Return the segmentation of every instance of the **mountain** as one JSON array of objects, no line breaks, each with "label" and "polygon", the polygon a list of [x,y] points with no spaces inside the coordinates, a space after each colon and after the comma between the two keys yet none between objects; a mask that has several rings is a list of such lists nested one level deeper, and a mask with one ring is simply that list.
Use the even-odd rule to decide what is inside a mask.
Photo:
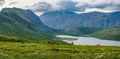
[{"label": "mountain", "polygon": [[51,12],[48,12],[41,15],[40,18],[44,24],[52,28],[57,29],[65,29],[67,30],[72,29],[78,27],[89,27],[104,28],[109,28],[116,27],[120,27],[120,19],[119,15],[120,17],[120,13],[119,11],[117,12],[106,13],[98,12],[93,12],[78,14],[73,12],[67,11],[55,11]]},{"label": "mountain", "polygon": [[13,37],[11,36],[19,37],[32,40],[42,40],[40,41],[44,40],[48,40],[54,37],[51,35],[54,34],[55,30],[48,27],[44,25],[41,21],[38,16],[36,16],[33,12],[29,10],[25,10],[17,8],[4,8],[0,13],[0,35],[2,35],[4,37],[10,36]]},{"label": "mountain", "polygon": [[40,18],[45,25],[54,29],[58,29],[61,30],[62,35],[63,34],[70,35],[85,36],[90,36],[103,39],[114,40],[120,40],[120,28],[119,30],[120,26],[120,13],[119,11],[115,12],[108,13],[98,12],[92,12],[79,14],[69,11],[54,11],[52,12],[48,12],[41,15]]},{"label": "mountain", "polygon": [[116,40],[120,41],[120,28],[108,28],[110,29],[106,29],[96,32],[93,34],[91,36],[102,39],[112,40]]}]

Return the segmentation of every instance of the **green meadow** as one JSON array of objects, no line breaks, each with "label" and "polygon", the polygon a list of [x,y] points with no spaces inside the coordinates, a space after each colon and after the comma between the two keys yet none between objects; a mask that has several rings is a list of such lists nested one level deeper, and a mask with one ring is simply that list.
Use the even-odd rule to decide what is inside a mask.
[{"label": "green meadow", "polygon": [[0,59],[120,59],[120,47],[110,46],[83,46],[79,45],[65,44],[64,45],[62,44],[46,43],[29,43],[25,42],[27,43],[19,42],[0,42]]}]

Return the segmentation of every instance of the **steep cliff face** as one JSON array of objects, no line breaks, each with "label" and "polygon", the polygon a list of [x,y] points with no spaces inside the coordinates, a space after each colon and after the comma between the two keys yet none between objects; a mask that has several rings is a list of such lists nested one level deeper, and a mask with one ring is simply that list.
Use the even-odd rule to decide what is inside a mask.
[{"label": "steep cliff face", "polygon": [[50,12],[44,13],[44,14],[40,16],[40,18],[44,24],[52,28],[57,29],[72,29],[78,27],[90,27],[105,28],[120,27],[120,19],[119,15],[120,17],[120,12],[105,13],[99,12],[94,12],[79,14],[77,14],[73,12],[67,11],[52,11],[54,12]]}]

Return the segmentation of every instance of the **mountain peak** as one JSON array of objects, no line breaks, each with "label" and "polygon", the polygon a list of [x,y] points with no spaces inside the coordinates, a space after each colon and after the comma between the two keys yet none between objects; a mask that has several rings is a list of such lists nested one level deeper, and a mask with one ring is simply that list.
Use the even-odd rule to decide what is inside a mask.
[{"label": "mountain peak", "polygon": [[24,10],[19,8],[13,7],[15,8],[3,8],[1,12],[11,12],[20,11],[24,11]]}]

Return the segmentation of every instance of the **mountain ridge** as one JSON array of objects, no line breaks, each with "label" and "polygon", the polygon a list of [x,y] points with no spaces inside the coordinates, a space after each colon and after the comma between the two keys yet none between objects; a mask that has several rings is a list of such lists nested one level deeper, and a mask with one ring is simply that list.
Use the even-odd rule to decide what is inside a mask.
[{"label": "mountain ridge", "polygon": [[51,28],[48,28],[50,27],[44,25],[41,21],[33,12],[29,10],[25,10],[17,8],[4,8],[0,13],[0,34],[7,36],[11,35],[14,36],[24,38],[31,40],[35,40],[39,41],[46,40],[52,40],[53,36],[53,35],[55,32],[55,30]]},{"label": "mountain ridge", "polygon": [[[41,21],[46,25],[52,28],[57,29],[71,29],[77,27],[93,27],[102,28],[106,28],[119,27],[120,25],[120,16],[119,18],[120,12],[119,11],[110,13],[95,12],[86,13],[80,14],[78,14],[73,12],[68,12],[67,14],[67,11],[63,12],[65,11],[55,11],[51,12],[45,13],[40,16]],[[70,13],[70,16],[69,14]]]}]

